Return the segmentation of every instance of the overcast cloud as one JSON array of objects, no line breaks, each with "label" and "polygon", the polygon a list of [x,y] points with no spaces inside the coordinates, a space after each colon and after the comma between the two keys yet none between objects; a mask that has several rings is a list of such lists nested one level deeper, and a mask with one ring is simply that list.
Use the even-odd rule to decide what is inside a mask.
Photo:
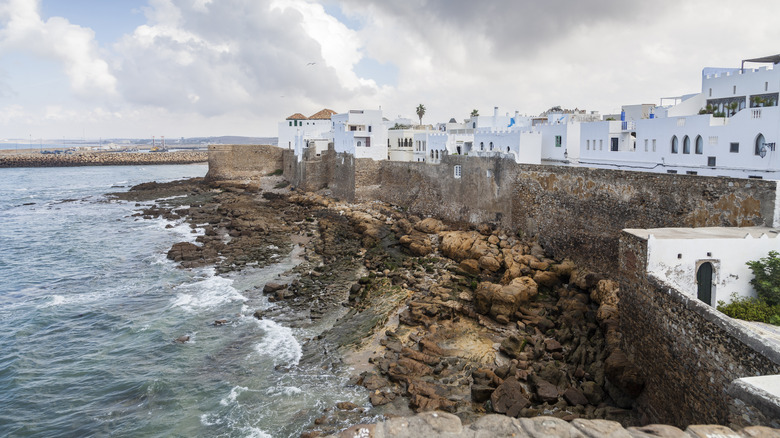
[{"label": "overcast cloud", "polygon": [[528,2],[509,1],[419,0],[392,2],[381,0],[149,0],[140,10],[144,23],[117,39],[105,40],[90,28],[89,20],[123,20],[122,16],[97,17],[69,16],[42,17],[40,1],[0,0],[0,138],[122,137],[226,135],[275,136],[277,122],[296,111],[308,115],[326,107],[340,112],[357,108],[383,108],[387,117],[414,117],[414,107],[423,102],[428,109],[425,122],[463,119],[475,107],[485,115],[498,105],[502,112],[538,113],[554,105],[608,112],[617,111],[622,104],[657,103],[659,98],[699,91],[701,69],[708,66],[737,67],[743,58],[777,53],[780,32],[770,19],[780,13],[780,3],[764,0],[745,3],[717,0],[630,2],[609,0]]}]

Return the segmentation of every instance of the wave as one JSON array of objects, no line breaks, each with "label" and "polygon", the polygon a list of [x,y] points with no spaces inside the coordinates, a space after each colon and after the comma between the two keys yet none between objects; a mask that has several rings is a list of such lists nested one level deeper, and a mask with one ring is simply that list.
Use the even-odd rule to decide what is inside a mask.
[{"label": "wave", "polygon": [[263,340],[254,347],[256,352],[264,356],[269,356],[275,366],[281,363],[285,365],[297,365],[302,357],[302,349],[301,345],[294,336],[291,328],[283,326],[271,320],[263,319],[256,322],[265,333]]},{"label": "wave", "polygon": [[190,283],[183,284],[175,288],[179,292],[173,300],[172,305],[183,309],[190,312],[212,309],[225,304],[237,301],[244,302],[249,299],[232,286],[233,280],[218,276],[211,276],[206,279]]}]

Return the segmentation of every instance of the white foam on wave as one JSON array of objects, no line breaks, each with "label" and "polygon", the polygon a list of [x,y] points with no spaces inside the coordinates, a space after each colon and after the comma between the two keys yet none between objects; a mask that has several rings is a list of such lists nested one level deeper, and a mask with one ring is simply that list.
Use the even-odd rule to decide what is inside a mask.
[{"label": "white foam on wave", "polygon": [[246,427],[241,430],[245,433],[247,438],[272,438],[272,436],[264,431],[258,428],[254,427]]},{"label": "white foam on wave", "polygon": [[52,298],[51,302],[47,305],[50,307],[58,306],[65,303],[66,302],[66,298],[64,296],[60,295],[54,295],[50,298]]},{"label": "white foam on wave", "polygon": [[237,301],[244,302],[249,299],[244,296],[236,289],[232,286],[233,280],[218,276],[210,276],[202,280],[191,283],[183,284],[175,288],[177,294],[173,300],[172,305],[183,309],[192,312],[203,309],[211,309],[221,305]]},{"label": "white foam on wave", "polygon": [[220,400],[220,404],[223,406],[227,406],[231,404],[235,404],[239,395],[243,392],[249,390],[249,388],[240,386],[234,386],[231,390],[227,397]]},{"label": "white foam on wave", "polygon": [[208,426],[222,425],[225,420],[220,415],[216,414],[211,414],[205,413],[200,416],[201,425]]},{"label": "white foam on wave", "polygon": [[288,365],[297,365],[302,357],[302,350],[301,345],[293,335],[292,329],[283,326],[271,320],[265,319],[256,321],[265,334],[262,341],[254,346],[257,353],[271,357],[275,366],[282,362]]},{"label": "white foam on wave", "polygon": [[303,392],[301,388],[293,386],[279,386],[270,388],[266,392],[266,394],[271,396],[278,395],[290,396],[300,394]]}]

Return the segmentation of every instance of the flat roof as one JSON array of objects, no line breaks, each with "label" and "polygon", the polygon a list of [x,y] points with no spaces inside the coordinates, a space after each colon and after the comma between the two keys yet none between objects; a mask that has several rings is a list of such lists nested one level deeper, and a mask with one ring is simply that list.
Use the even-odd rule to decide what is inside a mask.
[{"label": "flat roof", "polygon": [[623,231],[646,240],[651,234],[657,239],[744,239],[748,234],[755,238],[760,238],[763,234],[770,238],[776,238],[780,233],[780,229],[767,227],[702,227],[698,228],[661,228],[639,229],[624,229]]}]

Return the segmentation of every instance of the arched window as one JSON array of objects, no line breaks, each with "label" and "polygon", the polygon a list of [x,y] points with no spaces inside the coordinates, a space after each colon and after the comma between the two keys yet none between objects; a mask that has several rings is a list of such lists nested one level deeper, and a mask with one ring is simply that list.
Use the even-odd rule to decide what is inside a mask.
[{"label": "arched window", "polygon": [[676,154],[678,153],[678,140],[676,136],[673,136],[671,142],[671,153]]},{"label": "arched window", "polygon": [[507,153],[511,152],[510,151],[510,147],[507,147]]},{"label": "arched window", "polygon": [[480,142],[480,151],[484,151],[484,142]]},{"label": "arched window", "polygon": [[761,150],[764,147],[765,141],[763,134],[759,133],[757,137],[756,136],[754,154],[760,156]]},{"label": "arched window", "polygon": [[360,141],[357,142],[357,147],[361,147],[362,146],[362,142]]},{"label": "arched window", "polygon": [[686,134],[683,139],[683,154],[690,154],[690,139]]},{"label": "arched window", "polygon": [[493,142],[490,142],[489,145],[489,150],[492,151],[493,149]]},{"label": "arched window", "polygon": [[703,154],[703,140],[701,136],[700,135],[696,137],[695,146],[695,154]]}]

